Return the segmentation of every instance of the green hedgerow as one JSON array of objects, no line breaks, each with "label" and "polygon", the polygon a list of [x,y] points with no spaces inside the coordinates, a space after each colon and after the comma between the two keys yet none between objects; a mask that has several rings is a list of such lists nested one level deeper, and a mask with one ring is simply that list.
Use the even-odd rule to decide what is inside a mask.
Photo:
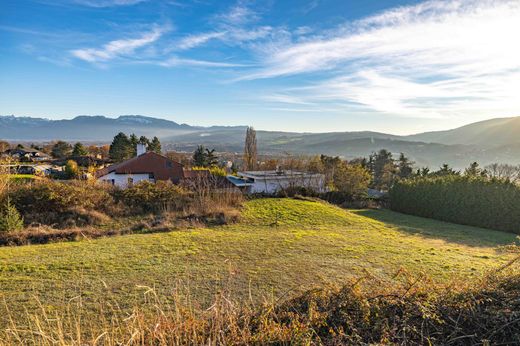
[{"label": "green hedgerow", "polygon": [[454,176],[430,177],[420,177],[399,181],[391,189],[389,195],[391,209],[399,212],[456,223],[510,232],[520,234],[520,187],[510,182],[482,177]]}]

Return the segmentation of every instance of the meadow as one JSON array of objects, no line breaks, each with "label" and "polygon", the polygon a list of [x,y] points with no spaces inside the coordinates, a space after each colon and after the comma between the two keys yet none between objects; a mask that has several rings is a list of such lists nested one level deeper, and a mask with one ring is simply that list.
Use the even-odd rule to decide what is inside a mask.
[{"label": "meadow", "polygon": [[[507,248],[516,241],[513,234],[441,222],[397,213],[387,210],[347,210],[319,201],[283,198],[248,200],[242,208],[240,221],[234,224],[202,228],[174,229],[168,233],[136,234],[70,242],[0,248],[0,285],[1,289],[0,324],[4,327],[24,324],[37,310],[53,315],[64,314],[79,303],[84,312],[83,321],[96,321],[101,313],[108,316],[116,312],[122,316],[130,316],[135,306],[142,306],[149,298],[150,291],[163,303],[168,304],[182,295],[193,309],[202,311],[210,306],[221,291],[237,300],[255,304],[267,301],[282,301],[312,288],[344,283],[351,279],[365,275],[391,280],[399,270],[427,277],[437,282],[476,277],[508,262],[514,256]],[[118,309],[100,311],[99,307],[107,302]]]}]

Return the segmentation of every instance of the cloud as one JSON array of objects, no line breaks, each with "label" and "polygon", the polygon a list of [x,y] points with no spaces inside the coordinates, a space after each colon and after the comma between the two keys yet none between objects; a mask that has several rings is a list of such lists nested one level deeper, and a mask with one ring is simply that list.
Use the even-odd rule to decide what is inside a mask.
[{"label": "cloud", "polygon": [[100,8],[109,7],[122,6],[126,6],[133,5],[144,2],[149,0],[74,0],[75,3],[85,6]]},{"label": "cloud", "polygon": [[158,62],[149,62],[160,66],[167,67],[187,66],[198,67],[242,67],[246,65],[232,63],[220,62],[209,61],[203,60],[190,59],[175,57],[171,57],[166,60]]},{"label": "cloud", "polygon": [[357,106],[361,105],[376,111],[414,116],[436,117],[450,115],[461,115],[474,110],[476,114],[494,111],[520,112],[520,99],[514,96],[512,90],[518,90],[520,77],[520,47],[517,43],[520,26],[520,2],[503,0],[460,0],[456,1],[428,1],[414,6],[400,7],[354,22],[347,23],[333,30],[299,42],[275,46],[266,46],[258,57],[261,68],[240,78],[247,80],[305,74],[316,76],[320,81],[308,87],[292,90],[289,96],[326,102],[332,100],[341,101],[348,105]]},{"label": "cloud", "polygon": [[218,20],[226,24],[237,26],[242,25],[253,22],[259,19],[259,17],[257,13],[242,3],[240,2],[234,6],[230,8],[227,12],[219,15],[217,17]]},{"label": "cloud", "polygon": [[176,49],[185,50],[191,49],[204,44],[210,40],[220,38],[224,36],[227,32],[210,32],[208,33],[196,34],[187,36],[180,40],[180,42],[176,45]]},{"label": "cloud", "polygon": [[168,26],[164,27],[155,26],[151,31],[140,34],[138,38],[114,40],[104,45],[100,48],[88,48],[72,50],[71,53],[76,58],[92,63],[106,62],[119,57],[123,57],[132,54],[138,49],[146,46],[157,41],[165,32],[169,30]]}]

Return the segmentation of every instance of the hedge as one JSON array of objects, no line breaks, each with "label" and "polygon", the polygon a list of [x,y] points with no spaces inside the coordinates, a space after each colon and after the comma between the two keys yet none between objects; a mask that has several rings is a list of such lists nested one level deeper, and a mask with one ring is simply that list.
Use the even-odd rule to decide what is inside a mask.
[{"label": "hedge", "polygon": [[480,177],[454,176],[446,176],[442,177],[421,177],[400,181],[394,184],[389,193],[390,207],[394,211],[456,223],[510,232],[520,234],[520,187],[510,182]]}]

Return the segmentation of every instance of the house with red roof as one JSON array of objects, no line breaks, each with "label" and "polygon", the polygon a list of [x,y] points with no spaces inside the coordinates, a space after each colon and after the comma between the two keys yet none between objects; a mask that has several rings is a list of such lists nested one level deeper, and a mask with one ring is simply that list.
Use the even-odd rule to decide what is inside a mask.
[{"label": "house with red roof", "polygon": [[183,165],[164,156],[153,152],[147,152],[144,145],[138,145],[137,152],[137,156],[119,163],[114,164],[99,170],[95,174],[96,179],[100,182],[105,182],[123,188],[127,187],[142,181],[148,181],[152,182],[161,181],[170,181],[175,184],[180,183],[184,178],[184,172]]}]

